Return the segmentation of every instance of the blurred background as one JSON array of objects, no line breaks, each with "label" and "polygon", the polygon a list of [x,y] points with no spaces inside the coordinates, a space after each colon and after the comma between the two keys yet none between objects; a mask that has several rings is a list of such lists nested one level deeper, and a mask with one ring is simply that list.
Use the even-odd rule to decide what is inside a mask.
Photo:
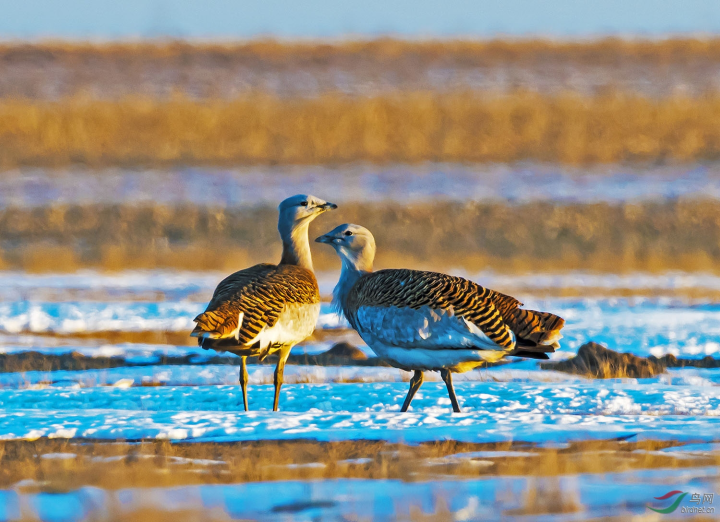
[{"label": "blurred background", "polygon": [[[581,3],[571,1],[455,2],[310,2],[150,1],[114,2],[71,0],[60,7],[54,2],[3,2],[0,33],[0,267],[38,271],[149,269],[228,270],[279,256],[274,208],[286,195],[306,191],[342,204],[339,212],[313,229],[315,233],[345,220],[363,223],[378,235],[380,267],[402,262],[425,268],[510,271],[583,269],[605,271],[715,270],[720,253],[718,216],[720,132],[720,41],[712,37],[720,26],[720,5],[706,0]],[[316,266],[323,271],[337,267],[331,253],[318,248]]]},{"label": "blurred background", "polygon": [[[555,519],[643,516],[651,499],[671,490],[714,492],[720,463],[717,444],[678,450],[689,440],[720,441],[719,371],[687,368],[649,379],[582,380],[526,362],[466,374],[457,385],[469,417],[449,416],[441,382],[426,383],[408,417],[396,417],[409,375],[383,367],[327,304],[340,267],[332,251],[313,244],[314,262],[325,303],[315,337],[293,350],[283,417],[268,415],[272,367],[252,364],[249,417],[238,413],[237,358],[197,350],[187,334],[223,275],[252,264],[280,260],[276,205],[291,194],[310,193],[340,205],[310,226],[313,238],[344,222],[363,224],[376,235],[379,267],[412,267],[460,274],[569,320],[558,360],[571,357],[590,339],[642,357],[675,356],[717,367],[720,283],[720,3],[713,0],[529,0],[367,1],[213,0],[0,0],[0,408],[0,520],[117,520],[342,519],[473,520],[532,515]],[[341,343],[357,351],[333,369],[314,357]]]}]

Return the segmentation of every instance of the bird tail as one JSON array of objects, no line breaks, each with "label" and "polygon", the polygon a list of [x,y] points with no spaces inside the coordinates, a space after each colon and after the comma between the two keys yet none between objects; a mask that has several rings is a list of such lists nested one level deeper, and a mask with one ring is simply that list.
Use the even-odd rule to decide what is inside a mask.
[{"label": "bird tail", "polygon": [[[237,339],[235,338],[236,330],[228,332],[227,319],[221,315],[213,311],[206,311],[195,317],[194,321],[196,325],[189,336],[198,338],[198,345],[204,348],[211,348],[223,341],[227,341],[234,342],[237,346]],[[243,315],[241,312],[238,319],[240,324],[242,324]]]},{"label": "bird tail", "polygon": [[559,340],[563,337],[561,331],[565,323],[564,319],[551,313],[520,309],[517,308],[513,323],[511,327],[516,336],[517,342],[517,350],[535,353],[548,353],[552,352],[559,347]]}]

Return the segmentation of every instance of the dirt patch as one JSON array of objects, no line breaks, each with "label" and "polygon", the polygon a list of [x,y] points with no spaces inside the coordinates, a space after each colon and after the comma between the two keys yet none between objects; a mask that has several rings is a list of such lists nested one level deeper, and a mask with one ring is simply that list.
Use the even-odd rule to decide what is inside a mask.
[{"label": "dirt patch", "polygon": [[609,349],[597,343],[589,342],[580,347],[576,356],[570,359],[555,363],[542,363],[540,368],[597,378],[648,378],[653,377],[664,372],[666,367],[658,361],[640,357],[627,353],[620,353]]},{"label": "dirt patch", "polygon": [[580,347],[576,356],[565,361],[540,363],[542,369],[558,371],[595,378],[651,378],[665,372],[667,368],[695,367],[700,368],[720,368],[720,360],[709,356],[702,359],[679,359],[670,354],[659,358],[652,356],[646,358],[637,356],[630,353],[621,353],[594,342],[589,342]]},{"label": "dirt patch", "polygon": [[[66,370],[70,371],[160,365],[225,365],[238,366],[241,358],[218,355],[211,355],[205,358],[199,358],[193,354],[182,356],[160,356],[153,360],[149,359],[145,362],[133,362],[121,357],[88,356],[78,352],[63,353],[57,355],[31,351],[14,353],[0,353],[0,373],[35,371],[47,371]],[[338,343],[326,352],[315,355],[291,355],[286,364],[295,365],[324,366],[390,366],[377,357],[369,358],[355,346],[343,342]],[[248,364],[277,365],[277,355],[272,355],[260,362],[257,357],[248,357]]]}]

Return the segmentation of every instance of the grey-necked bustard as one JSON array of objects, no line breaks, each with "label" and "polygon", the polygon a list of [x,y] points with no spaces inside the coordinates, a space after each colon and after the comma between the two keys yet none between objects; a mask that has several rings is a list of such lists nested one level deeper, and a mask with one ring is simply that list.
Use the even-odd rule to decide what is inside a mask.
[{"label": "grey-necked bustard", "polygon": [[342,262],[340,279],[334,291],[333,302],[363,339],[377,355],[396,367],[414,372],[408,393],[401,411],[406,411],[423,381],[423,371],[439,371],[446,385],[454,412],[459,412],[460,408],[452,383],[452,372],[464,372],[479,366],[485,361],[495,362],[507,355],[540,359],[548,359],[547,353],[558,347],[564,320],[554,314],[521,309],[522,304],[514,298],[483,287],[465,279],[439,273],[405,269],[391,269],[372,272],[375,253],[375,242],[371,233],[363,227],[346,223],[315,240],[334,247]]},{"label": "grey-necked bustard", "polygon": [[258,356],[261,360],[270,354],[279,352],[279,359],[274,376],[275,389],[273,410],[277,411],[285,364],[293,346],[311,335],[314,330],[320,309],[320,299],[318,285],[314,275],[308,237],[308,225],[320,214],[338,206],[309,195],[297,195],[284,200],[279,207],[278,229],[284,246],[280,264],[259,264],[232,274],[219,283],[205,312],[195,318],[196,326],[190,335],[198,337],[198,344],[204,348],[235,353],[241,357],[240,381],[245,411],[248,411],[247,388],[248,376],[246,362],[247,356]]}]

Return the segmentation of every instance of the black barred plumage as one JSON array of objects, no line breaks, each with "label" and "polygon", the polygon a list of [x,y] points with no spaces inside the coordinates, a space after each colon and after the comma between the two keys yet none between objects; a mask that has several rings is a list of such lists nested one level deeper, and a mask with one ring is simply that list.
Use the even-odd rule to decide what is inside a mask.
[{"label": "black barred plumage", "polygon": [[[320,300],[318,284],[312,271],[293,265],[260,264],[232,274],[220,282],[205,312],[193,319],[197,324],[191,335],[199,336],[198,345],[206,347],[214,347],[207,339],[219,339],[231,336],[237,340],[237,348],[225,348],[226,350],[241,354],[257,355],[250,345],[264,328],[272,328],[276,323],[281,313],[288,304],[318,304]],[[239,314],[243,314],[243,321],[238,331]]]},{"label": "black barred plumage", "polygon": [[447,387],[454,411],[461,411],[452,383],[452,372],[465,372],[487,361],[497,361],[508,355],[543,359],[558,346],[564,320],[554,314],[522,309],[522,303],[514,298],[486,288],[465,279],[440,273],[405,269],[372,271],[375,248],[374,238],[368,230],[358,225],[344,224],[315,240],[330,244],[342,259],[342,273],[334,292],[334,304],[342,310],[349,322],[376,354],[394,366],[415,372],[402,411],[406,411],[423,380],[423,371],[439,371]]},{"label": "black barred plumage", "polygon": [[[453,309],[454,313],[469,320],[498,345],[507,348],[523,348],[523,352],[537,351],[543,353],[553,352],[557,343],[552,339],[564,325],[564,319],[553,314],[522,309],[523,303],[512,297],[486,288],[462,278],[439,273],[404,269],[376,271],[360,278],[348,296],[347,307],[348,319],[355,328],[354,318],[359,306],[405,306],[415,309],[426,306],[432,309]],[[513,343],[511,331],[517,340]],[[550,344],[542,344],[550,339]]]},{"label": "black barred plumage", "polygon": [[405,269],[394,269],[374,272],[361,277],[349,293],[345,310],[349,321],[354,328],[358,329],[357,312],[360,307],[391,307],[418,309],[424,306],[434,309],[452,310],[456,316],[463,317],[474,324],[495,343],[502,347],[510,349],[514,347],[514,342],[502,314],[498,309],[492,297],[493,292],[465,279],[439,273]]}]

